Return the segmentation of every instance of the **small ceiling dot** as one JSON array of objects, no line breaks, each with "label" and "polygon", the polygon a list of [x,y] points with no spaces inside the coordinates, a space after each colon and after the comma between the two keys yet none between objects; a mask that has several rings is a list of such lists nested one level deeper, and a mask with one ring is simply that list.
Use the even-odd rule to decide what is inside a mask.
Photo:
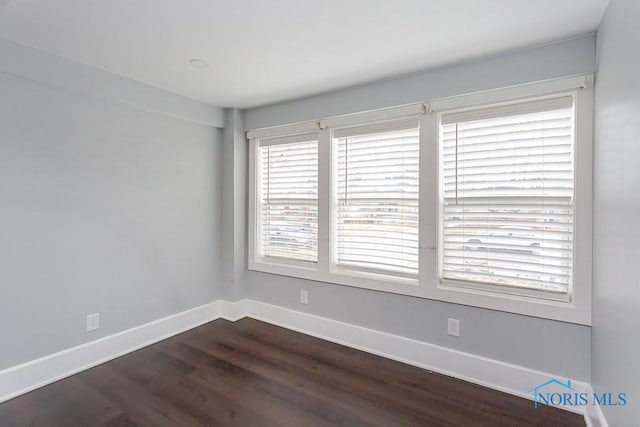
[{"label": "small ceiling dot", "polygon": [[199,68],[208,68],[209,66],[209,64],[205,61],[202,59],[196,58],[194,58],[189,60],[189,64],[194,67]]}]

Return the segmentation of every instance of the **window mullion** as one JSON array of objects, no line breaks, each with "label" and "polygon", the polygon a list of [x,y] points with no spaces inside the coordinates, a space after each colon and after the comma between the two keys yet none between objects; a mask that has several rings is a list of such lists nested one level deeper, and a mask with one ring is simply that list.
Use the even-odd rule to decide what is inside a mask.
[{"label": "window mullion", "polygon": [[438,156],[438,123],[437,114],[431,113],[422,116],[420,120],[420,145],[419,184],[419,275],[421,284],[434,283],[437,279],[437,265],[438,217],[438,199],[439,195],[438,186],[439,179]]},{"label": "window mullion", "polygon": [[330,255],[330,218],[331,212],[330,201],[332,196],[331,191],[331,133],[330,129],[321,129],[318,135],[318,148],[319,152],[318,165],[318,272],[329,273]]}]

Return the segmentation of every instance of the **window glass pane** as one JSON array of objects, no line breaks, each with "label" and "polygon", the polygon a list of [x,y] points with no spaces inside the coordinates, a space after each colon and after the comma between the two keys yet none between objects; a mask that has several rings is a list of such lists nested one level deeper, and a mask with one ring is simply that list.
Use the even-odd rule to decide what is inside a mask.
[{"label": "window glass pane", "polygon": [[338,267],[414,277],[418,274],[418,226],[419,130],[415,121],[413,127],[387,131],[365,132],[359,128],[360,133],[341,137],[335,139],[337,173],[336,177],[337,199],[335,203],[336,249],[336,263]]},{"label": "window glass pane", "polygon": [[555,294],[568,294],[572,273],[574,173],[573,169],[574,115],[571,96],[566,98],[570,107],[550,109],[541,104],[540,110],[521,114],[505,114],[487,119],[452,122],[447,120],[440,128],[440,145],[442,188],[441,207],[441,278],[452,281],[528,289]]},{"label": "window glass pane", "polygon": [[259,147],[259,160],[260,166],[259,175],[260,183],[259,188],[261,217],[258,226],[260,242],[259,249],[261,256],[293,260],[317,262],[318,192],[318,141],[306,141],[293,143],[264,145]]}]

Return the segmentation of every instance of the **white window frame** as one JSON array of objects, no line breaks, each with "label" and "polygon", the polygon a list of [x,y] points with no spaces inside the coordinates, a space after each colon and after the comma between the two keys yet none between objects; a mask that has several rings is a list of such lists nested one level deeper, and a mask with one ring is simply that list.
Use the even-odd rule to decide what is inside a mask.
[{"label": "white window frame", "polygon": [[[347,115],[320,120],[255,130],[247,133],[250,145],[249,172],[249,251],[248,268],[252,270],[455,303],[586,325],[591,323],[592,200],[593,120],[593,76],[580,75],[435,100],[429,102]],[[438,239],[439,233],[439,159],[438,155],[439,115],[447,112],[567,93],[575,93],[575,113],[574,174],[575,172],[573,279],[572,293],[569,301],[559,301],[524,295],[518,295],[473,288],[443,285],[439,283]],[[382,274],[337,270],[332,264],[332,202],[333,198],[332,135],[333,128],[363,125],[411,117],[418,118],[420,127],[419,234],[419,274],[417,280]],[[256,188],[256,149],[260,139],[298,135],[317,133],[319,146],[318,193],[318,263],[312,266],[277,262],[261,259],[257,256],[256,223],[258,203]]]},{"label": "white window frame", "polygon": [[[413,284],[418,284],[418,278],[409,276],[404,274],[386,274],[382,272],[372,271],[365,268],[361,268],[342,266],[338,265],[337,259],[338,255],[337,237],[338,229],[336,218],[336,214],[338,206],[338,173],[337,154],[333,151],[336,146],[337,142],[334,138],[333,131],[339,131],[347,129],[359,128],[363,128],[368,131],[374,128],[376,132],[386,132],[397,127],[398,122],[402,122],[408,128],[408,124],[419,126],[420,122],[417,109],[414,109],[414,115],[407,118],[381,121],[360,126],[341,126],[332,128],[331,145],[330,184],[331,185],[330,198],[330,213],[329,217],[330,221],[329,227],[330,233],[329,245],[330,249],[330,272],[334,274],[340,274],[357,277],[363,277],[373,279],[387,279],[394,282]],[[418,224],[418,230],[420,230],[420,224]]]},{"label": "white window frame", "polygon": [[[415,288],[419,286],[419,278],[411,278],[400,275],[370,272],[355,269],[337,268],[335,261],[335,249],[332,245],[335,228],[333,221],[334,193],[331,187],[335,182],[333,175],[336,171],[333,165],[333,130],[340,128],[371,125],[380,123],[412,118],[416,118],[420,125],[424,119],[426,110],[425,105],[419,104],[331,118],[316,122],[301,123],[251,131],[247,135],[250,141],[249,168],[249,269],[252,270],[332,283],[403,294],[417,295]],[[259,220],[259,199],[257,167],[258,163],[258,147],[262,139],[295,137],[297,135],[308,135],[313,133],[317,134],[319,147],[318,192],[318,263],[298,263],[294,261],[269,259],[260,257],[258,252]]]},{"label": "white window frame", "polygon": [[[260,263],[264,264],[285,265],[300,268],[307,270],[315,270],[317,262],[313,261],[279,258],[264,257],[260,252],[260,247],[256,244],[255,251],[255,259]],[[258,152],[260,145],[260,141],[267,143],[273,142],[277,144],[288,144],[316,140],[318,136],[314,133],[301,133],[301,134],[282,137],[266,138],[257,142],[255,146],[256,152],[254,157],[255,165],[254,169],[257,170],[260,166],[260,156]],[[255,236],[262,236],[262,229],[261,221],[255,220]],[[262,218],[261,203],[256,203],[255,210],[256,218]],[[256,185],[255,192],[256,200],[261,200],[262,196],[260,188]],[[319,203],[319,195],[318,200]]]}]

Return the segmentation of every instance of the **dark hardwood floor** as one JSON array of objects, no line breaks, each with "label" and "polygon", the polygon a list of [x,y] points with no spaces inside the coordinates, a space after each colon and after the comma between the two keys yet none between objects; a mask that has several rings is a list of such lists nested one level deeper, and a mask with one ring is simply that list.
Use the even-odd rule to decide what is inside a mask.
[{"label": "dark hardwood floor", "polygon": [[0,405],[0,426],[226,426],[492,426],[584,426],[583,417],[548,406],[535,409],[531,401],[393,361],[250,319],[244,319],[235,323],[218,320],[55,383]]}]

